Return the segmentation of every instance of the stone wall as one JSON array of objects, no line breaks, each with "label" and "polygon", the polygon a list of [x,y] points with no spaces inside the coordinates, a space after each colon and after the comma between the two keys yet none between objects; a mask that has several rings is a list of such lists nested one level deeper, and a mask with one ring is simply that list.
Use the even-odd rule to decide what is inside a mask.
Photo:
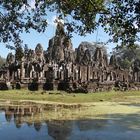
[{"label": "stone wall", "polygon": [[49,40],[49,44],[48,49],[44,51],[42,45],[37,43],[35,50],[28,50],[28,53],[24,55],[20,61],[15,60],[15,56],[11,53],[8,54],[6,63],[0,70],[0,83],[5,83],[5,84],[9,83],[15,87],[17,84],[21,85],[25,85],[31,90],[36,90],[40,87],[45,90],[65,90],[69,92],[94,92],[107,90],[111,90],[116,86],[122,90],[123,85],[129,89],[133,88],[134,89],[139,89],[140,77],[140,61],[136,60],[131,68],[126,70],[122,69],[117,63],[115,56],[113,54],[109,59],[106,51],[104,46],[100,44],[84,42],[81,43],[78,48],[74,50],[72,45],[71,40],[64,31],[63,23],[58,23],[55,36]]}]

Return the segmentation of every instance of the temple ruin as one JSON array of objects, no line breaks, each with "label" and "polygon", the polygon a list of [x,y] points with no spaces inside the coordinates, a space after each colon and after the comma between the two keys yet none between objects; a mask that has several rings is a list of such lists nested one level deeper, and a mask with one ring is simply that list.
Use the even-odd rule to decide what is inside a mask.
[{"label": "temple ruin", "polygon": [[136,60],[134,61],[134,65],[129,69],[122,69],[117,63],[115,56],[113,55],[109,58],[107,54],[106,49],[100,44],[95,43],[83,42],[79,45],[79,47],[74,50],[72,44],[71,39],[67,35],[64,30],[63,23],[58,23],[55,35],[51,40],[50,38],[49,42],[48,49],[44,51],[42,45],[37,43],[35,50],[28,50],[27,54],[22,56],[21,60],[16,60],[14,55],[11,53],[8,54],[5,65],[0,68],[0,90],[4,89],[13,88],[19,89],[23,87],[32,90],[36,90],[40,89],[47,90],[63,90],[69,92],[85,92],[85,93],[89,92],[106,91],[114,89],[123,90],[130,90],[128,89],[139,90],[140,88],[140,61]]}]

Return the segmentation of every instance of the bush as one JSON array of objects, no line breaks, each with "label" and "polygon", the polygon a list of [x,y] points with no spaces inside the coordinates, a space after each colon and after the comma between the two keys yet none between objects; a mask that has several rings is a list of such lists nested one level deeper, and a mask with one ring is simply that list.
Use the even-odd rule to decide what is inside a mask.
[{"label": "bush", "polygon": [[37,91],[38,89],[38,83],[29,83],[28,85],[28,89],[31,91]]}]

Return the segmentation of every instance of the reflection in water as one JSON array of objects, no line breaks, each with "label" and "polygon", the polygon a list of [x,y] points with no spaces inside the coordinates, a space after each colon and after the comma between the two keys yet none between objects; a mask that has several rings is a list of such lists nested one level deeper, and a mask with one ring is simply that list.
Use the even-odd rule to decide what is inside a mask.
[{"label": "reflection in water", "polygon": [[19,128],[23,125],[22,124],[26,123],[29,127],[30,126],[34,124],[34,126],[35,130],[39,131],[41,128],[41,123],[42,125],[41,119],[39,122],[39,119],[36,123],[36,118],[37,118],[41,117],[42,107],[38,106],[24,106],[26,107],[22,106],[7,106],[9,107],[4,107],[0,109],[3,110],[5,113],[5,118],[7,122],[15,121],[14,122],[17,128]]},{"label": "reflection in water", "polygon": [[48,128],[48,134],[54,138],[56,140],[66,140],[68,136],[69,138],[70,135],[72,130],[73,124],[73,122],[71,121],[51,121],[47,123],[48,125],[47,124]]},{"label": "reflection in water", "polygon": [[129,140],[139,140],[140,138],[140,133],[139,135],[140,129],[140,114],[133,114],[125,116],[126,115],[119,114],[115,114],[101,117],[106,119],[99,119],[67,120],[50,120],[44,119],[48,114],[46,108],[39,106],[35,105],[37,106],[31,105],[33,106],[16,106],[0,107],[0,139],[5,140],[12,140],[10,139],[17,140],[21,139],[24,140],[31,140],[29,139],[38,140]]},{"label": "reflection in water", "polygon": [[106,127],[106,126],[108,122],[106,119],[102,119],[98,121],[83,120],[79,120],[77,123],[77,125],[80,131],[96,130],[101,130]]}]

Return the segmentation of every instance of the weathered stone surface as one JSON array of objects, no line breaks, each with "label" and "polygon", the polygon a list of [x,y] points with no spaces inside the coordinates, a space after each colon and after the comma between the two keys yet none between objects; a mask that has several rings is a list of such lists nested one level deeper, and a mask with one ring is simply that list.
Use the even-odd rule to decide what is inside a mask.
[{"label": "weathered stone surface", "polygon": [[95,63],[96,62],[95,66],[98,67],[107,67],[108,64],[108,60],[107,55],[103,48],[104,47],[98,47],[95,52],[94,59]]},{"label": "weathered stone surface", "polygon": [[82,42],[76,50],[76,63],[83,65],[92,65],[93,62],[94,64],[94,54],[97,47],[95,46],[97,45],[87,42]]},{"label": "weathered stone surface", "polygon": [[10,52],[7,56],[6,61],[7,64],[9,65],[13,63],[14,63],[15,59],[15,56],[11,53]]},{"label": "weathered stone surface", "polygon": [[56,63],[58,63],[64,61],[69,62],[73,62],[74,60],[74,50],[73,50],[71,41],[68,37],[64,31],[64,28],[62,23],[58,23],[55,36],[51,39],[49,41],[49,45],[48,49],[46,53],[46,58],[49,62],[54,61]]},{"label": "weathered stone surface", "polygon": [[44,56],[43,52],[43,48],[41,44],[40,43],[38,44],[37,45],[35,49],[36,59],[41,62],[42,61],[43,61]]},{"label": "weathered stone surface", "polygon": [[98,45],[100,44],[86,42],[82,42],[79,46],[76,51],[76,63],[81,64],[79,65],[84,65],[89,66],[87,65],[94,66],[95,66],[95,63],[97,67],[100,66],[107,66],[108,61],[107,60],[107,55],[103,47],[104,46]]},{"label": "weathered stone surface", "polygon": [[109,65],[114,66],[118,65],[117,64],[117,60],[115,56],[116,55],[112,55],[110,58],[110,60]]},{"label": "weathered stone surface", "polygon": [[134,73],[135,72],[139,72],[140,70],[140,60],[138,59],[136,59],[133,64]]}]

